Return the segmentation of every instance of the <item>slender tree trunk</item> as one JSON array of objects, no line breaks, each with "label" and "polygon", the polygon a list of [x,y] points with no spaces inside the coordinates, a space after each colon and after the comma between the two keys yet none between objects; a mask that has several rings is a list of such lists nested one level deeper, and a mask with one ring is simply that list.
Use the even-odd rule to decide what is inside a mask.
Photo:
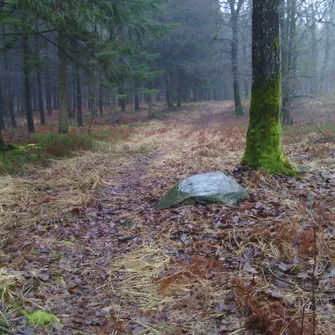
[{"label": "slender tree trunk", "polygon": [[179,75],[178,84],[177,99],[177,107],[179,107],[179,109],[182,105],[182,81]]},{"label": "slender tree trunk", "polygon": [[66,56],[63,52],[66,43],[64,34],[61,30],[58,33],[58,43],[60,48],[58,51],[59,70],[58,79],[59,106],[59,132],[64,134],[68,133],[68,113],[67,108],[68,104],[67,93],[67,73]]},{"label": "slender tree trunk", "polygon": [[[148,100],[148,117],[151,118],[153,117],[153,113],[152,98],[152,93],[150,92],[147,98]],[[152,88],[152,84],[150,81],[148,85],[149,90],[153,89]]]},{"label": "slender tree trunk", "polygon": [[110,123],[113,125],[117,124],[116,123],[116,89],[114,88],[112,88],[110,92]]},{"label": "slender tree trunk", "polygon": [[312,45],[311,62],[311,75],[310,88],[310,92],[312,95],[316,95],[318,91],[318,87],[317,68],[317,53],[318,55],[317,48],[316,28],[316,24],[314,21],[311,26],[311,41]]},{"label": "slender tree trunk", "polygon": [[35,132],[34,125],[32,106],[31,85],[30,74],[31,70],[30,69],[30,56],[31,52],[29,46],[28,35],[23,35],[23,61],[24,83],[25,101],[25,105],[27,120],[28,132]]},{"label": "slender tree trunk", "polygon": [[119,104],[121,108],[122,111],[124,112],[126,109],[126,100],[125,93],[123,88],[119,88],[119,95],[120,93],[121,97],[119,97]]},{"label": "slender tree trunk", "polygon": [[253,75],[252,93],[251,100],[249,125],[247,134],[246,147],[242,161],[243,163],[252,168],[257,169],[261,168],[267,170],[271,173],[295,174],[295,167],[283,153],[281,143],[281,128],[279,115],[280,109],[280,64],[279,19],[279,0],[254,0],[252,19],[253,24],[252,31],[252,53]]},{"label": "slender tree trunk", "polygon": [[[3,129],[4,131],[6,127],[5,126],[4,109],[3,92],[1,82],[0,85],[0,134]],[[0,143],[0,148],[1,146],[1,141]]]},{"label": "slender tree trunk", "polygon": [[167,75],[166,78],[166,94],[167,104],[169,109],[173,109],[174,105],[173,99],[173,95],[171,87],[171,81],[169,75]]},{"label": "slender tree trunk", "polygon": [[45,73],[45,86],[46,102],[46,106],[48,114],[48,115],[52,115],[52,95],[51,80],[50,76],[49,63]]},{"label": "slender tree trunk", "polygon": [[9,114],[10,118],[11,126],[13,129],[17,128],[16,118],[15,116],[14,107],[15,95],[14,91],[12,91],[10,92],[9,103]]},{"label": "slender tree trunk", "polygon": [[39,105],[40,121],[43,125],[46,123],[44,109],[43,97],[42,86],[41,74],[39,70],[37,72],[37,79],[38,95]]},{"label": "slender tree trunk", "polygon": [[140,102],[139,95],[137,94],[135,94],[134,101],[135,107],[135,111],[141,110],[140,109]]},{"label": "slender tree trunk", "polygon": [[76,68],[75,72],[76,78],[76,89],[77,107],[77,124],[80,128],[81,127],[83,126],[83,122],[82,103],[82,94],[81,79],[79,65],[75,64]]},{"label": "slender tree trunk", "polygon": [[285,0],[280,0],[280,16],[281,38],[281,75],[282,79],[281,84],[281,94],[282,100],[281,107],[282,121],[284,125],[292,124],[291,110],[289,98],[290,91],[289,88],[290,83],[289,72],[290,72],[289,65],[289,56],[290,52],[289,47],[290,46],[289,39],[289,22],[290,16],[291,6],[285,6]]},{"label": "slender tree trunk", "polygon": [[[231,1],[231,10],[232,16],[231,21],[232,25],[233,37],[231,45],[232,72],[233,74],[233,84],[234,98],[235,108],[234,115],[238,116],[243,115],[243,109],[241,99],[240,86],[239,82],[238,53],[238,25],[239,9],[234,9],[235,1]],[[238,2],[242,4],[239,6],[242,6],[243,0]]]},{"label": "slender tree trunk", "polygon": [[103,117],[103,89],[101,85],[99,87],[99,105],[100,117]]},{"label": "slender tree trunk", "polygon": [[[10,78],[13,73],[8,57],[8,53],[6,49],[4,51],[4,60],[5,82],[7,86],[7,93],[8,91],[7,98],[7,106],[8,114],[10,118],[11,127],[14,129],[17,127],[14,109],[15,99],[15,95],[13,87],[11,78]],[[3,33],[5,33],[5,29],[3,27]]]}]

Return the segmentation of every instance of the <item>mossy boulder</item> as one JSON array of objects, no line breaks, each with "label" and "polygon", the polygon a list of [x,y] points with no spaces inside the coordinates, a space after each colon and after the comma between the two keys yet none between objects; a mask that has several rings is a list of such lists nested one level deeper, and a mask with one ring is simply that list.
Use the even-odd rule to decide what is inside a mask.
[{"label": "mossy boulder", "polygon": [[188,178],[176,184],[167,192],[155,206],[156,209],[164,209],[179,206],[187,202],[195,202],[201,204],[205,204],[214,203],[230,205],[236,204],[246,199],[247,193],[245,189],[232,178],[221,172],[212,172],[210,173],[199,174]]}]

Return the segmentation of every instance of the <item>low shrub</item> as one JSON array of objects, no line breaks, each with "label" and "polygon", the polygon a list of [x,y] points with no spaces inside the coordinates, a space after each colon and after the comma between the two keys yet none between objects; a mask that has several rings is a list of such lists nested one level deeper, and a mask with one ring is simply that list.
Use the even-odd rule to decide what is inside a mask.
[{"label": "low shrub", "polygon": [[93,140],[88,134],[80,133],[58,134],[60,133],[48,133],[46,134],[36,134],[31,137],[32,141],[40,148],[42,152],[45,156],[61,158],[62,157],[69,157],[73,156],[73,153],[79,150],[88,150],[92,148],[93,144]]}]

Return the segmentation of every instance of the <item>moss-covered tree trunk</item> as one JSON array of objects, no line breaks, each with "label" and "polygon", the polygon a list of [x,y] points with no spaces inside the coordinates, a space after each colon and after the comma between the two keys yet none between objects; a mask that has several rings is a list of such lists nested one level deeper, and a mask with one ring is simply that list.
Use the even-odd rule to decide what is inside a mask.
[{"label": "moss-covered tree trunk", "polygon": [[64,54],[65,44],[65,36],[63,32],[59,30],[58,35],[58,47],[59,45],[58,54],[59,66],[58,83],[59,105],[59,132],[64,134],[68,133],[68,113],[67,109],[68,105],[67,96],[67,74],[66,55]]},{"label": "moss-covered tree trunk", "polygon": [[255,169],[263,168],[272,173],[294,174],[296,168],[283,153],[281,143],[280,106],[280,57],[279,34],[279,0],[254,0],[252,19],[253,24],[252,31],[252,53],[253,79],[250,112],[250,117],[246,143],[246,147],[242,161],[248,166]]}]

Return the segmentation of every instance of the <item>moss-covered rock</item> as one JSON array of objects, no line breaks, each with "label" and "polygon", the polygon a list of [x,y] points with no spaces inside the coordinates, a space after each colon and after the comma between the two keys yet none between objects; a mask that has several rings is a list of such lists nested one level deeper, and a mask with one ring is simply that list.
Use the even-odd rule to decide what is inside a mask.
[{"label": "moss-covered rock", "polygon": [[162,209],[179,206],[187,202],[194,202],[202,204],[215,203],[232,205],[243,201],[247,196],[247,191],[232,178],[220,172],[213,172],[193,176],[186,179],[173,186],[161,199],[155,206],[156,209]]}]

